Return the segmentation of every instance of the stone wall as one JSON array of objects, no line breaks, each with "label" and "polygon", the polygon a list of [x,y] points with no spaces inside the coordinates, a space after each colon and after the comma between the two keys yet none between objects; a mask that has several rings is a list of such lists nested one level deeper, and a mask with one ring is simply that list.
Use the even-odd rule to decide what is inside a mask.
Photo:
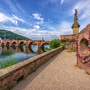
[{"label": "stone wall", "polygon": [[64,42],[60,42],[61,47],[62,46],[65,46],[65,48],[70,48],[75,49],[76,47],[76,42],[72,42],[74,41],[70,42],[72,41],[68,41]]},{"label": "stone wall", "polygon": [[76,40],[77,36],[77,34],[72,34],[70,35],[60,35],[60,41],[71,40],[69,41],[73,40]]},{"label": "stone wall", "polygon": [[25,78],[30,74],[33,72],[39,67],[55,55],[64,49],[63,47],[59,47],[59,48],[54,49],[44,53],[31,58],[23,61],[11,66],[0,70],[0,90],[9,90],[14,87],[17,83],[17,79],[18,80],[21,78]]},{"label": "stone wall", "polygon": [[90,24],[88,24],[83,30],[82,29],[78,35],[78,37],[76,41],[77,41],[76,44],[76,53],[77,61],[77,65],[83,69],[90,74]]}]

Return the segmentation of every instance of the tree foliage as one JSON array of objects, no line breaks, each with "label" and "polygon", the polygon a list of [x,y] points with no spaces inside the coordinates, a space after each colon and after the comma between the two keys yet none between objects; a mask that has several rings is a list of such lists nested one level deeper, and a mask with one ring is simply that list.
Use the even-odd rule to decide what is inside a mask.
[{"label": "tree foliage", "polygon": [[55,40],[51,40],[49,43],[50,49],[54,49],[61,46],[60,45],[59,39],[53,39]]},{"label": "tree foliage", "polygon": [[19,40],[30,40],[30,39],[25,37],[12,32],[7,30],[0,29],[0,36],[3,40],[5,35],[6,35],[6,39],[9,39],[14,40],[12,39]]}]

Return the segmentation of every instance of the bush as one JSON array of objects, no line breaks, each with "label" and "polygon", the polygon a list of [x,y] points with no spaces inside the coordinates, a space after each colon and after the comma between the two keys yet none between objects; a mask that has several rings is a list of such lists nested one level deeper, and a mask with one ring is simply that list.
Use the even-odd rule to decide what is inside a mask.
[{"label": "bush", "polygon": [[9,57],[8,58],[5,62],[4,58],[3,61],[0,61],[0,69],[2,69],[12,65],[17,63],[16,57],[15,59],[14,57],[12,58],[11,56]]}]

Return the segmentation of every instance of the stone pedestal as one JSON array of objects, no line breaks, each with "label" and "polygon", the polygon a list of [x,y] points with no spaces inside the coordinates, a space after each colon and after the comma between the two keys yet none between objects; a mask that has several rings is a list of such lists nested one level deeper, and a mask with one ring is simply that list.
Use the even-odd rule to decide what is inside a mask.
[{"label": "stone pedestal", "polygon": [[79,28],[77,27],[78,28],[73,28],[73,34],[78,34],[79,32]]}]

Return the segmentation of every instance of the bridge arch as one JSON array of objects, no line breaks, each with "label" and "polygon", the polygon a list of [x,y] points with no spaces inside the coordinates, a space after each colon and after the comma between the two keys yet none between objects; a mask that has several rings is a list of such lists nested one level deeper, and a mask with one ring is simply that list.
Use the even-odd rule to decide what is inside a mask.
[{"label": "bridge arch", "polygon": [[15,47],[17,43],[14,41],[15,42],[11,42],[13,43],[10,45]]},{"label": "bridge arch", "polygon": [[41,44],[41,46],[42,48],[45,44],[48,45],[50,44],[48,42],[45,42]]},{"label": "bridge arch", "polygon": [[6,46],[9,46],[10,43],[8,42],[7,41]]},{"label": "bridge arch", "polygon": [[49,42],[44,42],[41,44],[41,48],[44,48],[44,45],[49,45]]},{"label": "bridge arch", "polygon": [[31,45],[37,45],[38,47],[38,43],[34,41],[30,42],[29,41],[28,47],[31,47]]},{"label": "bridge arch", "polygon": [[29,42],[28,46],[30,49],[30,51],[35,53],[38,49],[38,43],[33,41],[31,42]]},{"label": "bridge arch", "polygon": [[24,41],[21,41],[19,44],[19,46],[22,46],[26,44]]}]

